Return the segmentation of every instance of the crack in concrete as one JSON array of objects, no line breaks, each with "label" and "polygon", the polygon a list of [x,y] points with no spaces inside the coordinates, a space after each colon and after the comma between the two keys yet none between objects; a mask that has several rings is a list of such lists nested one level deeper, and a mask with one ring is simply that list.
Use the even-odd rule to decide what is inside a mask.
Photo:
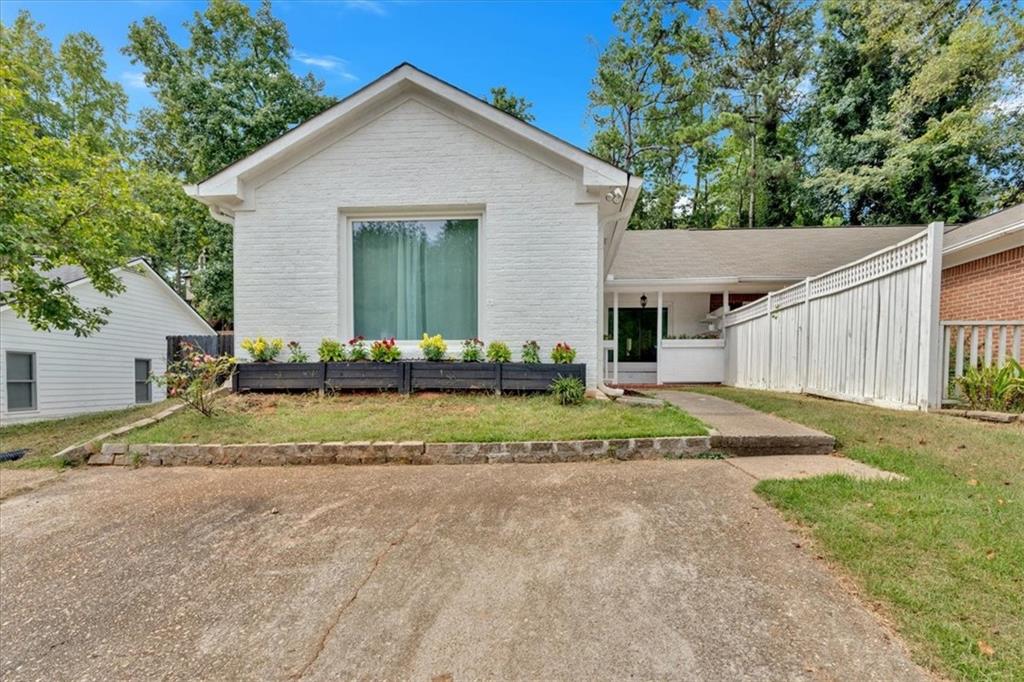
[{"label": "crack in concrete", "polygon": [[315,664],[325,649],[328,640],[346,611],[356,600],[360,592],[371,579],[383,561],[394,548],[403,543],[411,530],[421,521],[417,520],[406,528],[397,539],[390,542],[374,559],[368,572],[356,587],[351,596],[337,609],[328,625],[325,629],[318,642],[314,653],[298,672],[291,675],[289,679],[296,680],[303,678]]}]

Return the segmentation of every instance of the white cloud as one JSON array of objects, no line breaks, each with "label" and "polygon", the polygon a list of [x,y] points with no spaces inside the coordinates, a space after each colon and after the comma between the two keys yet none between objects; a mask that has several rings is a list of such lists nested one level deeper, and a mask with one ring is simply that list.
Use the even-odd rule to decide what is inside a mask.
[{"label": "white cloud", "polygon": [[121,73],[121,82],[128,87],[139,89],[147,89],[143,73],[134,71],[126,71]]},{"label": "white cloud", "polygon": [[332,73],[346,80],[354,81],[358,80],[358,77],[349,70],[349,65],[346,60],[330,55],[317,55],[301,52],[297,52],[294,56],[295,60],[304,65]]},{"label": "white cloud", "polygon": [[388,14],[385,4],[379,0],[345,0],[344,4],[346,8],[366,12],[380,16],[384,16]]}]

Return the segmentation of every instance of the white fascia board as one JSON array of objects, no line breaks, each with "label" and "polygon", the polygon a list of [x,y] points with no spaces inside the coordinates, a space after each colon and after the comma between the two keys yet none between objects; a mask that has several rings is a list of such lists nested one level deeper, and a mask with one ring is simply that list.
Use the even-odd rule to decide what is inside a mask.
[{"label": "white fascia board", "polygon": [[403,64],[320,114],[306,121],[242,159],[203,181],[185,188],[189,195],[206,204],[237,205],[245,200],[245,178],[265,166],[280,160],[291,150],[328,132],[341,119],[389,91],[413,84],[489,122],[578,165],[583,169],[583,181],[586,186],[601,187],[625,186],[629,180],[628,173],[498,109],[481,100],[407,64]]},{"label": "white fascia board", "polygon": [[606,280],[605,287],[610,290],[644,289],[661,288],[667,291],[675,287],[687,288],[697,286],[724,286],[742,284],[786,285],[801,281],[804,278],[798,278],[787,276],[756,276],[752,277],[732,276],[708,277],[654,278],[647,279],[643,278],[617,279],[610,275]]}]

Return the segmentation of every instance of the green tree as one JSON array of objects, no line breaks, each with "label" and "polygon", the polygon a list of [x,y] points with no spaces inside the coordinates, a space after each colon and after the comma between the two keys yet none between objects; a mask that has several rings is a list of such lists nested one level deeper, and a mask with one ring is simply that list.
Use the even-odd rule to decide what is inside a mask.
[{"label": "green tree", "polygon": [[22,83],[10,65],[18,62],[5,52],[0,69],[0,106],[5,113],[0,119],[0,156],[5,160],[0,170],[0,271],[11,288],[0,293],[0,304],[9,306],[39,330],[70,330],[80,337],[93,333],[105,323],[109,307],[84,307],[62,281],[45,276],[46,271],[66,265],[80,266],[98,291],[111,296],[123,291],[124,285],[111,269],[124,265],[144,240],[146,226],[160,221],[137,196],[134,176],[116,153],[97,153],[90,137],[79,134],[64,138],[44,134],[34,123]]},{"label": "green tree", "polygon": [[793,131],[787,124],[787,118],[795,114],[799,105],[799,88],[810,68],[816,4],[800,0],[732,0],[724,13],[712,6],[708,11],[708,21],[715,33],[718,50],[722,56],[721,67],[718,72],[718,85],[728,94],[735,123],[731,133],[740,137],[748,151],[739,161],[746,167],[742,193],[746,198],[746,216],[736,216],[746,225],[791,225],[796,222],[802,167],[802,162]]},{"label": "green tree", "polygon": [[[239,0],[213,0],[185,26],[189,42],[177,44],[164,25],[151,16],[131,25],[125,54],[145,68],[144,78],[159,106],[140,111],[138,136],[141,156],[151,166],[169,173],[182,182],[199,182],[333,104],[333,99],[322,94],[323,83],[309,74],[299,77],[289,67],[291,48],[285,24],[272,15],[270,2],[264,1],[255,12]],[[191,272],[199,309],[217,321],[231,321],[232,263],[230,229],[211,220],[198,205],[188,209],[189,221],[172,223],[161,240],[164,261],[174,262],[178,273]],[[178,207],[180,196],[169,202]],[[200,261],[208,272],[198,271]]]},{"label": "green tree", "polygon": [[529,123],[535,120],[534,115],[529,111],[533,108],[533,103],[523,97],[519,97],[510,92],[506,87],[501,86],[491,88],[490,93],[490,97],[487,101],[497,108],[516,117],[525,122]]},{"label": "green tree", "polygon": [[596,155],[645,178],[646,185],[631,222],[631,227],[642,229],[670,227],[674,225],[687,190],[682,178],[685,166],[697,156],[695,141],[708,138],[718,124],[707,116],[710,93],[702,77],[708,56],[707,38],[687,23],[689,5],[665,0],[642,0],[638,2],[626,2],[613,18],[619,32],[602,52],[589,96],[591,116],[597,128],[591,147]]},{"label": "green tree", "polygon": [[126,100],[122,89],[103,78],[105,66],[98,43],[85,33],[68,35],[57,54],[41,33],[41,27],[22,11],[10,26],[0,26],[0,177],[0,272],[9,285],[0,295],[0,302],[41,330],[69,330],[80,336],[93,333],[105,323],[109,308],[83,306],[64,283],[44,273],[60,266],[80,266],[98,291],[111,296],[123,290],[123,283],[111,270],[127,263],[144,246],[148,227],[161,222],[140,197],[135,176],[122,152],[127,138],[124,132]]},{"label": "green tree", "polygon": [[814,96],[807,113],[815,152],[808,186],[818,193],[820,202],[852,223],[926,222],[937,219],[960,223],[1021,199],[1022,163],[1021,59],[1024,34],[1019,7],[948,0],[894,0],[881,4],[864,0],[825,0]]}]

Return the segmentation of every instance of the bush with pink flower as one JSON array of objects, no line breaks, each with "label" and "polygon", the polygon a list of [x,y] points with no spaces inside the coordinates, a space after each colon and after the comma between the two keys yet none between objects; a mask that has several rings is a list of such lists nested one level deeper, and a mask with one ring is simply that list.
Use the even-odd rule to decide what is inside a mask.
[{"label": "bush with pink flower", "polygon": [[181,359],[170,364],[162,376],[154,376],[153,380],[158,384],[166,387],[168,396],[180,399],[187,405],[208,417],[212,416],[214,409],[214,403],[218,397],[216,390],[222,382],[231,376],[236,360],[232,355],[214,356],[207,354],[188,343],[183,343]]}]

